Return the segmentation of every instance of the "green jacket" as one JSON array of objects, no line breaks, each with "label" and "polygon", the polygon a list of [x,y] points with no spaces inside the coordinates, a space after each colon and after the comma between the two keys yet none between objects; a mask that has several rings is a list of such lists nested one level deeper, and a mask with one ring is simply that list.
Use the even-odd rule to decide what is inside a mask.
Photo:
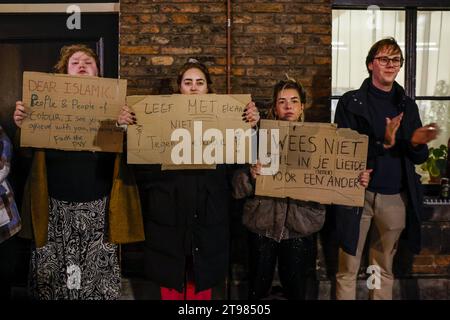
[{"label": "green jacket", "polygon": [[[117,154],[115,160],[113,176],[113,183],[109,201],[108,218],[108,240],[112,243],[118,244],[142,241],[144,240],[144,231],[139,194],[134,177],[130,169],[126,164],[121,154]],[[31,170],[25,185],[22,209],[22,214],[23,226],[20,236],[27,238],[34,238],[37,247],[43,247],[47,242],[48,225],[49,215],[49,204],[46,163],[45,158],[45,151],[41,150],[35,150]]]}]

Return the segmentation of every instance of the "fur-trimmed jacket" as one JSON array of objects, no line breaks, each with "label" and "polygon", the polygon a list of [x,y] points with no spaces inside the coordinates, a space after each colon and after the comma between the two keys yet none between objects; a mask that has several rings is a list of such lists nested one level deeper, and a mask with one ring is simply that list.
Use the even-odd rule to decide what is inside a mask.
[{"label": "fur-trimmed jacket", "polygon": [[243,224],[251,231],[273,239],[279,242],[282,240],[309,236],[322,228],[325,218],[325,207],[321,204],[287,198],[279,198],[260,196],[255,196],[255,186],[248,167],[236,171],[232,179],[233,189],[232,194],[234,198],[239,199],[247,198],[244,205],[243,212]]}]

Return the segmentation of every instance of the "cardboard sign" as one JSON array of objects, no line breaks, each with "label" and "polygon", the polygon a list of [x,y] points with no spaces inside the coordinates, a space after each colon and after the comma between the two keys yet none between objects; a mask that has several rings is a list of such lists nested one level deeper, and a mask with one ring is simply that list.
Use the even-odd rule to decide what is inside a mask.
[{"label": "cardboard sign", "polygon": [[[232,133],[252,132],[250,124],[243,121],[242,117],[246,104],[251,101],[250,95],[220,95],[216,94],[194,95],[186,95],[177,94],[173,95],[127,96],[127,105],[136,113],[137,125],[128,126],[127,139],[127,162],[135,164],[162,164],[164,169],[175,169],[177,165],[181,169],[204,169],[214,168],[214,164],[227,163],[239,163],[237,154],[245,155],[245,159],[241,163],[249,163],[251,158],[251,136],[246,140],[244,145],[239,144],[234,137],[228,135]],[[174,161],[174,156],[184,161]],[[176,134],[183,133],[183,137]]]},{"label": "cardboard sign", "polygon": [[258,176],[256,182],[256,194],[258,195],[284,198],[288,197],[301,200],[318,202],[324,204],[339,204],[353,206],[363,206],[365,189],[359,185],[359,174],[366,169],[366,164],[368,144],[368,137],[349,129],[337,129],[336,124],[316,123],[306,123],[282,121],[262,120],[260,128],[267,129],[270,135],[270,129],[279,129],[279,170],[273,176]]},{"label": "cardboard sign", "polygon": [[123,80],[83,76],[71,76],[63,74],[52,74],[33,72],[23,72],[23,101],[28,116],[23,122],[21,133],[21,146],[28,147],[50,148],[77,151],[85,150],[109,152],[122,152],[123,140],[123,131],[115,126],[116,120],[121,108],[125,105],[127,81]]}]

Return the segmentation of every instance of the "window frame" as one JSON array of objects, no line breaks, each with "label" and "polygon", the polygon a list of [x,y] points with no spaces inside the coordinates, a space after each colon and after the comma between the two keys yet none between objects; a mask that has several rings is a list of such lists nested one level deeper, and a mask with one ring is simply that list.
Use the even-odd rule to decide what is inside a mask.
[{"label": "window frame", "polygon": [[[391,10],[401,10],[405,11],[405,63],[403,67],[405,71],[405,78],[404,87],[406,94],[414,100],[450,100],[450,96],[416,96],[416,76],[417,72],[416,68],[417,58],[416,54],[417,52],[417,15],[418,11],[450,11],[450,7],[448,1],[426,0],[413,0],[403,1],[399,0],[389,1],[389,6],[385,6],[385,1],[372,1],[350,0],[334,0],[332,6],[332,10],[360,10],[365,9],[369,6],[378,5],[382,11]],[[330,95],[330,111],[332,104],[331,100],[339,100],[342,95]]]}]

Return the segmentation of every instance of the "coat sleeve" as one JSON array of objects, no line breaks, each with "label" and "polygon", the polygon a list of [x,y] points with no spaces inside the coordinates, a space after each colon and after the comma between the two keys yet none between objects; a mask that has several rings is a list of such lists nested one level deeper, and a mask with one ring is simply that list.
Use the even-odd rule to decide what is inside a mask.
[{"label": "coat sleeve", "polygon": [[429,154],[428,147],[426,144],[415,147],[412,146],[411,142],[408,142],[406,146],[406,153],[409,159],[415,164],[421,164],[427,160]]},{"label": "coat sleeve", "polygon": [[[361,129],[358,124],[354,115],[346,109],[346,106],[349,102],[349,95],[345,95],[340,98],[336,109],[334,122],[338,125],[338,128],[349,128],[358,132],[361,133]],[[383,141],[373,135],[369,135],[368,148],[368,159],[373,159],[385,153],[385,150],[383,146]]]},{"label": "coat sleeve", "polygon": [[418,145],[417,147],[413,147],[411,143],[411,139],[414,132],[418,128],[422,127],[422,124],[418,110],[417,104],[411,100],[410,106],[411,114],[409,123],[404,124],[407,128],[405,136],[405,140],[402,142],[402,146],[405,153],[410,160],[415,164],[420,164],[424,162],[428,157],[429,152],[428,151],[428,147],[426,144]]},{"label": "coat sleeve", "polygon": [[12,147],[10,139],[8,137],[5,132],[4,132],[2,127],[0,127],[0,149],[1,153],[0,162],[0,184],[4,182],[6,179],[9,173],[10,169],[10,164],[12,151]]},{"label": "coat sleeve", "polygon": [[339,128],[348,128],[355,129],[357,128],[353,128],[352,123],[350,120],[350,115],[349,113],[345,111],[345,107],[348,102],[348,98],[344,94],[339,100],[336,108],[334,122],[335,123],[337,124]]},{"label": "coat sleeve", "polygon": [[242,199],[254,195],[254,189],[255,191],[254,185],[250,176],[249,170],[248,166],[235,170],[232,179],[232,196],[236,199]]}]

